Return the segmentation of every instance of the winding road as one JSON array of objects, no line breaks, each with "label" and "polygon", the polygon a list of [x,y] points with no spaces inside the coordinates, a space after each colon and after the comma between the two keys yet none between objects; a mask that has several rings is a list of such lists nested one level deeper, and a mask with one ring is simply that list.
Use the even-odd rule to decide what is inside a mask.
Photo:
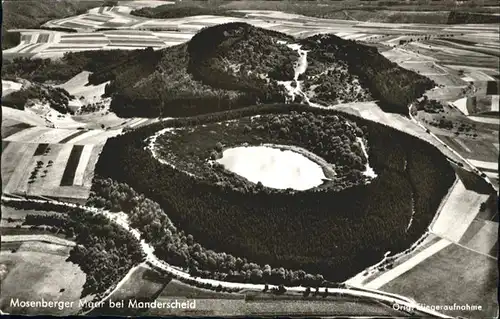
[{"label": "winding road", "polygon": [[[146,263],[180,279],[192,280],[200,284],[207,284],[229,288],[260,290],[264,290],[265,284],[238,283],[195,277],[181,269],[168,264],[154,255],[154,248],[142,239],[138,230],[130,227],[127,215],[123,212],[113,213],[102,209],[53,200],[46,200],[14,198],[2,195],[2,202],[25,202],[48,203],[61,206],[73,208],[81,208],[93,213],[100,214],[104,216],[126,230],[136,238],[140,243],[141,248],[145,256]],[[422,306],[412,299],[407,297],[365,288],[357,287],[350,288],[328,288],[328,293],[333,294],[362,298],[378,301],[386,304],[397,305],[406,309],[412,309],[413,313],[417,313],[439,318],[453,318]],[[299,286],[293,286],[291,287],[285,287],[287,291],[300,292],[304,292],[307,287]],[[320,287],[318,292],[324,292],[328,287]],[[268,285],[269,288],[277,288],[276,286]]]}]

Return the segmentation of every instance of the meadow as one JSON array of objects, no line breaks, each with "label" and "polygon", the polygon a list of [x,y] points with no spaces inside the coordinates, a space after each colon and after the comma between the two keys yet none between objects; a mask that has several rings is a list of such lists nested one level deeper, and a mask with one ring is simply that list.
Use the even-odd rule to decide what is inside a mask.
[{"label": "meadow", "polygon": [[[0,297],[0,306],[4,312],[28,315],[42,314],[51,315],[68,315],[78,310],[78,303],[85,279],[85,275],[77,265],[66,261],[70,248],[66,247],[60,248],[52,244],[38,243],[36,247],[31,247],[25,243],[20,245],[16,252],[2,250],[0,254],[0,263],[6,266],[7,274],[2,281],[2,293]],[[15,309],[10,306],[10,298],[19,298],[19,300],[42,300],[73,301],[75,307],[62,309],[52,308],[33,308]]]}]

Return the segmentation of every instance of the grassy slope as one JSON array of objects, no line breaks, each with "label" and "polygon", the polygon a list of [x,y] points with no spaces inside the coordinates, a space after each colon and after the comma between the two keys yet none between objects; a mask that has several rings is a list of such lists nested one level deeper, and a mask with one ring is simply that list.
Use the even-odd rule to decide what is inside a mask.
[{"label": "grassy slope", "polygon": [[101,0],[88,0],[84,1],[72,0],[63,0],[59,1],[47,0],[20,0],[16,1],[6,1],[2,3],[3,16],[2,27],[2,50],[18,45],[19,37],[15,35],[7,35],[6,30],[18,28],[37,28],[47,21],[51,20],[80,14],[91,8],[99,6],[104,2]]}]

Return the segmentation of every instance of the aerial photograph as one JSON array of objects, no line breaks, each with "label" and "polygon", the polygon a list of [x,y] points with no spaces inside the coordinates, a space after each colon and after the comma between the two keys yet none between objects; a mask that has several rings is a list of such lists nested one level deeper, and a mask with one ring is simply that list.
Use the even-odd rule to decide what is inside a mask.
[{"label": "aerial photograph", "polygon": [[500,78],[500,4],[495,0],[102,0],[2,0],[1,136],[0,315],[59,316],[222,317],[499,318],[498,290]]}]

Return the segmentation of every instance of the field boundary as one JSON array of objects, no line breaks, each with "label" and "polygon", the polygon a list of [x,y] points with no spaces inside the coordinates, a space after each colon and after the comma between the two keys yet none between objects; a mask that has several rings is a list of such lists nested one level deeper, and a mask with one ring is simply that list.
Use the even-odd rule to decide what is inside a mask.
[{"label": "field boundary", "polygon": [[61,238],[49,235],[2,235],[0,238],[2,242],[32,242],[32,241],[48,243],[64,246],[72,247],[76,245],[73,241],[66,240]]}]

